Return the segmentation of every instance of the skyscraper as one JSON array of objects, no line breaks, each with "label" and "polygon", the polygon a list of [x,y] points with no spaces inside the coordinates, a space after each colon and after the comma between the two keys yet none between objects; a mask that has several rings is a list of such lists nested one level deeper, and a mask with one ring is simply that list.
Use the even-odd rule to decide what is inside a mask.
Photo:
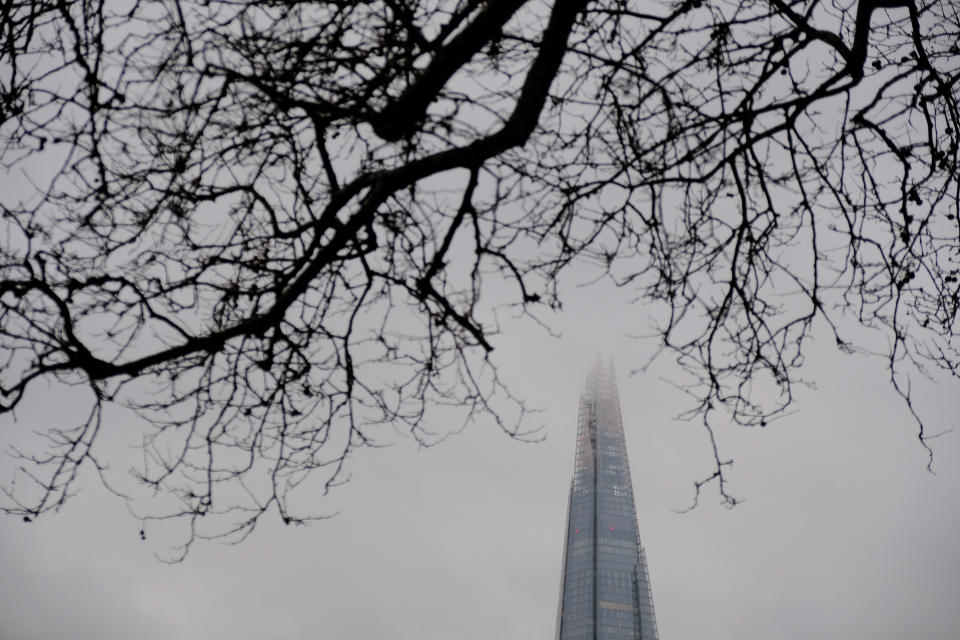
[{"label": "skyscraper", "polygon": [[599,360],[588,375],[580,400],[575,467],[571,485],[559,608],[557,636],[559,640],[657,640],[658,636],[645,554],[639,538],[636,513],[619,401],[612,362],[606,369]]}]

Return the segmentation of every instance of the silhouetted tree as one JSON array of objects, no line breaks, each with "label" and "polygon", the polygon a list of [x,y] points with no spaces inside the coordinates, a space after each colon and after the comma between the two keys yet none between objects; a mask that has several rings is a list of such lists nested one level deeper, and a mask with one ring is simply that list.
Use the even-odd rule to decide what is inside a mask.
[{"label": "silhouetted tree", "polygon": [[[724,408],[740,425],[761,426],[784,410],[814,321],[831,329],[840,348],[883,351],[893,385],[913,411],[908,376],[929,366],[958,374],[958,85],[960,22],[957,4],[942,0],[689,0],[676,4],[607,0],[133,1],[0,1],[3,195],[0,243],[0,410],[9,413],[48,381],[88,388],[91,411],[70,428],[40,425],[47,448],[23,456],[4,510],[30,518],[61,505],[83,463],[104,467],[96,448],[102,412],[110,402],[133,409],[151,424],[139,480],[176,500],[176,507],[150,517],[185,518],[195,535],[245,535],[271,507],[287,522],[303,521],[290,505],[291,490],[309,476],[336,484],[349,451],[371,443],[375,427],[390,423],[431,444],[424,417],[437,406],[467,421],[482,411],[516,436],[524,408],[502,387],[487,356],[503,307],[525,314],[560,306],[557,284],[568,265],[587,263],[614,279],[658,317],[661,343],[693,377],[687,387],[708,430],[712,411]],[[725,500],[724,461],[715,447],[714,481]],[[917,415],[921,442],[931,435]]]}]

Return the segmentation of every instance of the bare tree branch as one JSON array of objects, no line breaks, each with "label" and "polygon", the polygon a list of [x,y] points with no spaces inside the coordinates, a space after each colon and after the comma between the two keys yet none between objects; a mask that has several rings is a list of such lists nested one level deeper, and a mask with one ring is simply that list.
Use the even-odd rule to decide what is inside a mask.
[{"label": "bare tree branch", "polygon": [[[30,2],[0,2],[0,161],[7,172],[0,200],[0,407],[5,420],[47,386],[83,388],[90,407],[74,425],[39,425],[36,447],[18,443],[2,509],[30,520],[63,504],[83,466],[91,466],[149,527],[156,519],[184,522],[186,552],[196,538],[245,538],[268,511],[294,525],[318,514],[301,496],[323,493],[347,479],[350,454],[400,429],[427,446],[445,438],[429,425],[492,419],[511,436],[526,437],[524,403],[501,383],[496,370],[497,299],[535,320],[562,305],[560,284],[570,277],[611,278],[657,322],[656,348],[676,358],[678,383],[692,398],[688,418],[702,420],[711,442],[714,466],[696,485],[696,495],[710,485],[730,505],[729,460],[713,427],[721,409],[738,425],[761,428],[789,409],[812,332],[822,327],[841,350],[876,354],[914,417],[922,446],[951,427],[927,424],[913,384],[932,371],[957,378],[960,247],[958,154],[960,58],[960,13],[946,0],[864,0],[842,4],[690,0],[657,10],[632,1],[506,2],[492,0],[329,2]],[[133,412],[145,419],[134,487],[120,486],[104,432],[108,410]]]}]

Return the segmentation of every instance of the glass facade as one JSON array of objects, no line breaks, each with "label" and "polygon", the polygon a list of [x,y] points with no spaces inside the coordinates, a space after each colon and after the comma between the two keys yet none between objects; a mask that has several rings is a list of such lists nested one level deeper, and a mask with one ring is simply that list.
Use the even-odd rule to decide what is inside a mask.
[{"label": "glass facade", "polygon": [[644,550],[640,543],[631,480],[616,384],[612,363],[606,368],[598,362],[588,376],[580,401],[575,468],[571,487],[559,608],[557,636],[559,640],[657,640],[658,636]]}]

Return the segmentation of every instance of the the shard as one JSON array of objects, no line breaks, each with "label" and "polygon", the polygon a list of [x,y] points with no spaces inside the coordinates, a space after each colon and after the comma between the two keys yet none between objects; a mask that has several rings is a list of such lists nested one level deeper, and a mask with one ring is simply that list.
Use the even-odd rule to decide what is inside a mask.
[{"label": "the shard", "polygon": [[580,401],[575,467],[570,492],[557,630],[558,640],[612,640],[631,639],[656,640],[658,636],[645,553],[640,541],[627,452],[613,365],[605,367],[599,361],[588,375]]}]

